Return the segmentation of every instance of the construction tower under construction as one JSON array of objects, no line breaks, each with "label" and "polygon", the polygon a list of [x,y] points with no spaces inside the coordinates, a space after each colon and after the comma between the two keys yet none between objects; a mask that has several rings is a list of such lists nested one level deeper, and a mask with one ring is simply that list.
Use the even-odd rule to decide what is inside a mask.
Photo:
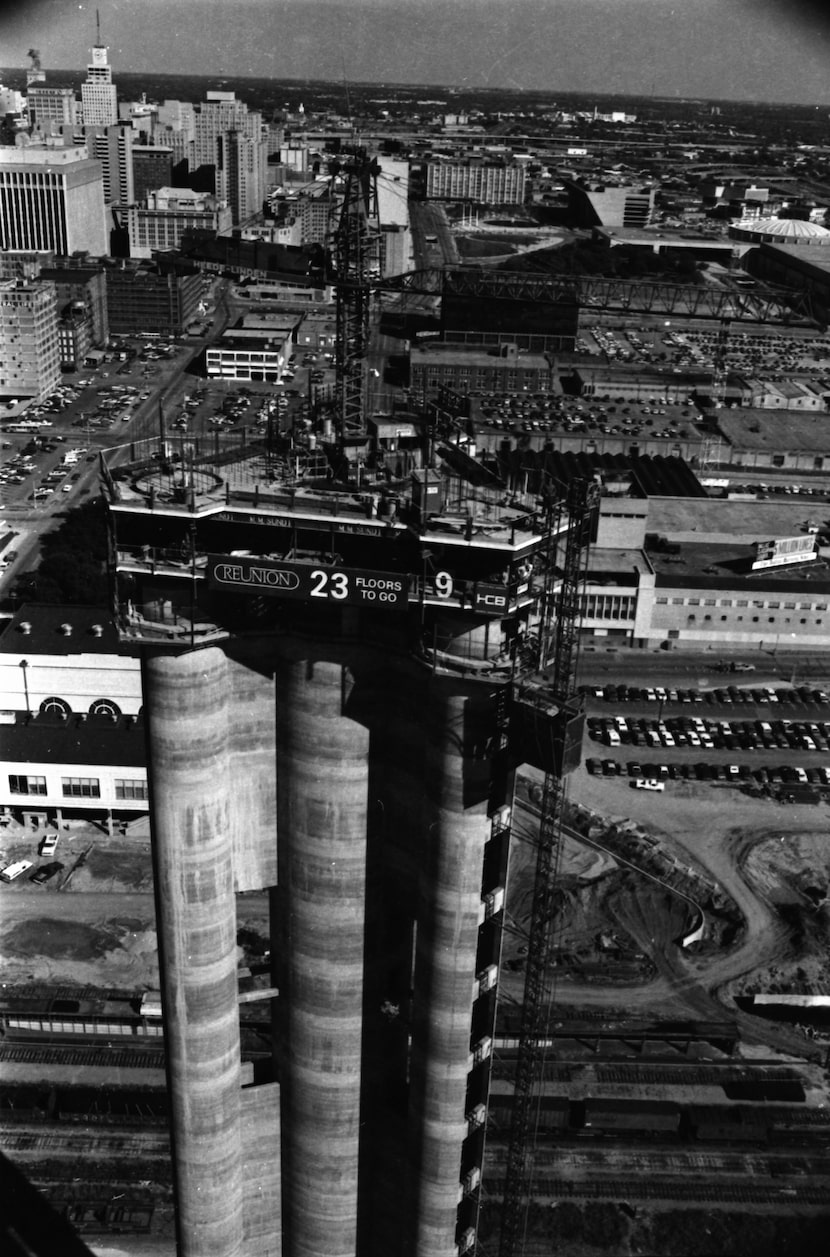
[{"label": "construction tower under construction", "polygon": [[[545,659],[571,511],[549,482],[518,481],[470,456],[451,413],[410,414],[391,440],[361,415],[373,206],[372,169],[358,160],[349,167],[337,251],[339,382],[335,408],[309,433],[192,433],[177,448],[163,433],[103,467],[108,496],[114,612],[125,640],[142,647],[157,917],[180,1257],[457,1257],[475,1244],[508,855],[513,767],[529,759],[559,777],[580,749],[581,730],[566,702],[525,701],[522,679]],[[240,988],[237,937],[246,894],[267,910],[268,970]],[[259,1011],[260,1051],[246,1058],[239,1007],[253,1003]]]}]

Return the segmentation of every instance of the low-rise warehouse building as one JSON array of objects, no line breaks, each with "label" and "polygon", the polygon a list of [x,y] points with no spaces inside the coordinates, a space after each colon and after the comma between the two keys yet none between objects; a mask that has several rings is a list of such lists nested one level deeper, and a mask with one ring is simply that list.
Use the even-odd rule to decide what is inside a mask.
[{"label": "low-rise warehouse building", "polygon": [[541,391],[550,389],[553,384],[553,362],[546,354],[521,351],[514,345],[502,345],[492,351],[472,346],[463,347],[456,344],[430,343],[413,346],[410,352],[410,384],[416,395],[430,393],[444,386],[466,393],[471,390],[526,391]]},{"label": "low-rise warehouse building", "polygon": [[147,789],[140,667],[138,655],[121,646],[111,620],[102,608],[28,604],[7,622],[0,641],[0,815],[12,813],[28,825],[59,824],[67,817],[86,817],[111,824],[114,817],[132,818],[147,811]]}]

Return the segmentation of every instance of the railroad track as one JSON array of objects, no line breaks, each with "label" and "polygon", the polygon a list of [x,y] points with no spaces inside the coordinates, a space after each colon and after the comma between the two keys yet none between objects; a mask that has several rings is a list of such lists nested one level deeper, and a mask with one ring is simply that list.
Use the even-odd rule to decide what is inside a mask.
[{"label": "railroad track", "polygon": [[[776,1179],[777,1186],[785,1175],[816,1179],[826,1179],[830,1170],[830,1163],[826,1155],[798,1157],[768,1149],[744,1152],[695,1149],[651,1150],[640,1147],[582,1149],[571,1146],[557,1150],[536,1148],[533,1155],[534,1176],[549,1174],[566,1165],[569,1175],[590,1179],[597,1175],[626,1173],[632,1176],[689,1175],[723,1175],[736,1181],[750,1175],[761,1182]],[[498,1147],[493,1147],[490,1156],[494,1169],[501,1164]]]},{"label": "railroad track", "polygon": [[140,1051],[129,1049],[109,1049],[95,1046],[6,1044],[0,1045],[0,1062],[18,1063],[22,1064],[88,1066],[112,1068],[139,1068],[164,1070],[165,1064],[164,1053],[156,1051]]},{"label": "railroad track", "polygon": [[[668,1201],[742,1205],[790,1205],[827,1206],[827,1189],[824,1183],[789,1183],[779,1186],[748,1183],[732,1183],[680,1182],[673,1178],[663,1182],[654,1179],[620,1178],[596,1178],[579,1182],[567,1179],[534,1175],[533,1180],[533,1196],[535,1201],[572,1199],[628,1201],[635,1200]],[[504,1194],[504,1177],[486,1175],[484,1185],[487,1195],[498,1199]]]},{"label": "railroad track", "polygon": [[6,1153],[20,1156],[55,1157],[87,1160],[91,1158],[160,1157],[169,1156],[170,1146],[166,1131],[151,1131],[127,1134],[98,1127],[92,1130],[82,1125],[60,1130],[23,1130],[6,1127],[3,1131],[3,1146]]}]

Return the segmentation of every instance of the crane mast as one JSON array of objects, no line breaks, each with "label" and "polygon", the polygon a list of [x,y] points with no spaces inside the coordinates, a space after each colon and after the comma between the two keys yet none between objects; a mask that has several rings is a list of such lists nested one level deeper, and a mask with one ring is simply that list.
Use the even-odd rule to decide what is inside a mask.
[{"label": "crane mast", "polygon": [[553,507],[550,519],[549,559],[542,595],[541,622],[534,671],[553,665],[549,696],[561,716],[556,724],[540,713],[537,725],[538,739],[553,740],[551,752],[555,770],[545,772],[528,937],[524,992],[521,1013],[513,1111],[506,1169],[499,1257],[516,1257],[522,1250],[523,1220],[529,1195],[530,1173],[529,1164],[534,1125],[533,1103],[539,1080],[548,1003],[547,990],[556,906],[558,873],[569,767],[565,746],[569,719],[576,717],[575,680],[585,561],[599,496],[599,486],[592,481],[576,480],[569,485],[565,506],[567,525],[561,571],[555,561],[555,547],[560,530],[561,510]]},{"label": "crane mast", "polygon": [[378,243],[378,197],[377,192],[378,162],[359,149],[353,158],[332,167],[332,175],[342,175],[344,179],[343,196],[338,226],[334,238],[334,255],[336,299],[335,361],[336,367],[335,403],[337,436],[341,451],[350,438],[362,435],[365,431],[364,403],[365,365],[369,342],[369,323],[371,296],[370,265],[376,258]]}]

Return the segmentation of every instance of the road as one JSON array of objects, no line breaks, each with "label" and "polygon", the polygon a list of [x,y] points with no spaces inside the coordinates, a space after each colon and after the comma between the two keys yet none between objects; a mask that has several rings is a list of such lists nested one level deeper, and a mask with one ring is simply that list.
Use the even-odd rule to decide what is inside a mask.
[{"label": "road", "polygon": [[[706,651],[666,651],[659,649],[644,650],[625,646],[605,646],[596,640],[582,643],[577,676],[578,684],[603,686],[611,682],[630,684],[642,683],[673,684],[682,688],[713,688],[734,685],[749,687],[770,685],[776,687],[793,683],[817,682],[830,677],[830,654],[811,649],[801,651],[760,649],[735,652],[719,644]],[[718,671],[717,666],[721,658],[753,664],[753,673],[729,673]]]}]

